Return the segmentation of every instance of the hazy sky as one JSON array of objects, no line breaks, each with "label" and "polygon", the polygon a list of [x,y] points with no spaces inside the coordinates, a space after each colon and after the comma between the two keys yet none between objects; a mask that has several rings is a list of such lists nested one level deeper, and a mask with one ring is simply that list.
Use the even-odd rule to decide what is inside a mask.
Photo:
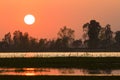
[{"label": "hazy sky", "polygon": [[[4,35],[4,34],[8,32],[12,32],[16,30],[19,30],[23,32],[29,32],[30,35],[35,37],[39,39],[40,38],[54,38],[58,35],[56,35],[61,27],[65,26],[65,25],[75,30],[75,34],[76,38],[80,38],[83,31],[82,30],[82,25],[87,22],[88,22],[92,19],[95,19],[100,22],[102,26],[104,26],[109,23],[114,31],[119,30],[120,30],[120,0],[0,0],[0,40]],[[28,14],[33,14],[36,18],[36,23],[30,26],[25,24],[24,21],[24,16]]]}]

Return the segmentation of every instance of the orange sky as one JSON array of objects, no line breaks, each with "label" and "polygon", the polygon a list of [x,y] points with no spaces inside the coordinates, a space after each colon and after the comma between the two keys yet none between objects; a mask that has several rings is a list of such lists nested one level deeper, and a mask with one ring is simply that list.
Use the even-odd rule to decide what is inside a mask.
[{"label": "orange sky", "polygon": [[[112,25],[112,29],[115,31],[120,29],[120,22],[119,24],[120,18],[120,0],[0,0],[0,41],[4,34],[8,32],[12,32],[16,30],[19,30],[23,32],[29,32],[30,35],[35,37],[39,39],[40,38],[54,38],[58,35],[56,35],[60,28],[66,25],[67,26],[75,30],[76,31],[75,34],[76,38],[80,38],[83,31],[82,30],[82,25],[92,19],[94,19],[98,20],[101,24],[103,26],[108,23]],[[23,19],[26,14],[32,14],[36,17],[36,21],[34,25],[29,26],[25,24]]]}]

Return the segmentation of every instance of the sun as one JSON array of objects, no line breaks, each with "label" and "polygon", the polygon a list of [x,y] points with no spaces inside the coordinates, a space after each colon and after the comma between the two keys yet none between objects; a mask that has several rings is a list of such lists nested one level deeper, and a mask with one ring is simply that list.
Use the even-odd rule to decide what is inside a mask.
[{"label": "sun", "polygon": [[35,17],[31,14],[29,14],[25,16],[24,19],[25,24],[30,25],[34,24],[35,22]]}]

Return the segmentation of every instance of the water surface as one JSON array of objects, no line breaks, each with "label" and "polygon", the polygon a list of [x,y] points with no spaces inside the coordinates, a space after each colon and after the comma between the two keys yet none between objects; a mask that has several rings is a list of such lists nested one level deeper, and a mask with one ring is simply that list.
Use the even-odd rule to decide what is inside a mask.
[{"label": "water surface", "polygon": [[76,75],[83,76],[88,75],[92,75],[90,76],[95,75],[99,75],[97,76],[104,75],[109,75],[107,76],[112,75],[120,75],[120,70],[90,70],[84,69],[70,68],[0,68],[0,75],[13,75],[28,76],[36,76],[47,75],[51,76],[54,75],[58,76],[73,75],[71,76]]}]

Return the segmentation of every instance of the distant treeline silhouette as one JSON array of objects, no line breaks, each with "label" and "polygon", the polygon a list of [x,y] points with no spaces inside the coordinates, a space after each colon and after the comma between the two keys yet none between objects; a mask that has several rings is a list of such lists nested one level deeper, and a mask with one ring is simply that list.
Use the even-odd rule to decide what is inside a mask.
[{"label": "distant treeline silhouette", "polygon": [[60,29],[58,33],[58,38],[54,40],[42,39],[38,40],[32,37],[30,37],[28,33],[23,33],[20,31],[19,30],[14,32],[13,35],[13,39],[10,32],[6,34],[5,34],[4,38],[0,42],[0,51],[3,52],[66,52],[89,51],[120,51],[120,31],[113,32],[111,29],[111,26],[108,24],[104,27],[101,26],[100,23],[95,20],[91,20],[90,22],[83,25],[83,34],[82,39],[76,40],[74,35],[75,31],[70,28],[67,28],[66,26]]}]

